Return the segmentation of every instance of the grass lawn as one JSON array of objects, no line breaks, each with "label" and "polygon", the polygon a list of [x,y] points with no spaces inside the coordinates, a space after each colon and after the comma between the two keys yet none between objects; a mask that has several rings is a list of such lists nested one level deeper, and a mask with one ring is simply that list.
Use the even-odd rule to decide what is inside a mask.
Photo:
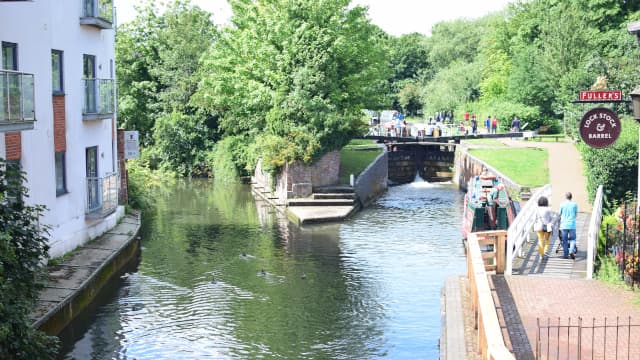
[{"label": "grass lawn", "polygon": [[383,151],[375,145],[375,141],[360,139],[354,139],[340,151],[340,165],[339,182],[342,184],[349,184],[350,178],[350,174],[352,174],[356,177]]},{"label": "grass lawn", "polygon": [[490,139],[486,138],[488,139],[468,139],[462,140],[466,143],[477,145],[493,146],[498,147],[503,147],[507,146],[503,143],[495,139]]},{"label": "grass lawn", "polygon": [[470,149],[469,152],[474,156],[478,157],[510,178],[517,183],[523,186],[538,187],[549,183],[548,154],[545,149],[529,148],[509,148],[507,149]]}]

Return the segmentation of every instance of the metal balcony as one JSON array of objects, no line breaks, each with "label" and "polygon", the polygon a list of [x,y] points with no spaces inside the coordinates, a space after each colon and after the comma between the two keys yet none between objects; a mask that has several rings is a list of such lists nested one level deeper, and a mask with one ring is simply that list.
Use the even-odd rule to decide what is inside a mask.
[{"label": "metal balcony", "polygon": [[115,100],[114,91],[114,81],[111,79],[83,79],[84,85],[83,118],[83,120],[93,120],[109,118],[113,117]]},{"label": "metal balcony", "polygon": [[102,218],[112,213],[116,210],[118,203],[118,190],[119,182],[118,176],[115,172],[111,174],[108,174],[103,177],[90,177],[86,178],[87,185],[86,202],[86,206],[85,211],[86,217],[93,218]]},{"label": "metal balcony", "polygon": [[0,132],[8,132],[30,130],[34,129],[35,114],[34,75],[15,71],[5,70],[0,70]]},{"label": "metal balcony", "polygon": [[87,25],[102,29],[111,29],[113,26],[113,0],[82,0],[82,14],[80,20],[80,25]]}]

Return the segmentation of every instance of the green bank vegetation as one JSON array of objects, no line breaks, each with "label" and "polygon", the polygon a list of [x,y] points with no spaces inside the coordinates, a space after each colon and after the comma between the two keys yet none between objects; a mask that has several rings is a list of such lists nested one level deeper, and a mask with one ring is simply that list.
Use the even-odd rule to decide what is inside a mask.
[{"label": "green bank vegetation", "polygon": [[373,142],[369,140],[360,140],[354,139],[347,145],[340,150],[340,169],[339,178],[341,184],[349,184],[351,174],[357,177],[375,158],[381,154],[383,150]]},{"label": "green bank vegetation", "polygon": [[535,187],[543,186],[549,182],[548,155],[546,149],[530,148],[492,148],[490,149],[470,149],[469,153],[475,156],[489,164],[495,168],[500,170],[503,174],[522,186]]}]

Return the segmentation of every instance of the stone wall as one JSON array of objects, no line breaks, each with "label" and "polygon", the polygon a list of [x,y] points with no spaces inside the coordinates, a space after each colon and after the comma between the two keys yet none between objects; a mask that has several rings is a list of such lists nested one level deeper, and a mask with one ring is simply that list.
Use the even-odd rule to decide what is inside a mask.
[{"label": "stone wall", "polygon": [[263,171],[259,160],[254,173],[253,182],[264,191],[272,192],[270,198],[277,198],[277,202],[281,204],[285,204],[287,199],[292,198],[310,196],[313,192],[313,188],[332,185],[337,185],[339,178],[340,156],[339,151],[334,151],[326,154],[312,165],[308,165],[298,162],[291,164],[286,164],[280,173],[275,178],[275,183],[273,186],[270,174]]},{"label": "stone wall", "polygon": [[355,192],[360,202],[363,207],[367,206],[383,193],[387,189],[388,175],[388,152],[384,151],[359,175],[355,183]]}]

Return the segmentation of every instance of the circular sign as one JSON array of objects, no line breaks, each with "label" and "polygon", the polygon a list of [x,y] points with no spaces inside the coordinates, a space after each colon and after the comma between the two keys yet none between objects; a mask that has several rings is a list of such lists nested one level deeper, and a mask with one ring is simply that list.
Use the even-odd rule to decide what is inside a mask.
[{"label": "circular sign", "polygon": [[615,112],[612,111],[606,108],[594,108],[587,112],[582,118],[579,125],[579,129],[582,140],[588,145],[595,148],[604,148],[613,144],[619,137],[621,130],[621,124]]}]

